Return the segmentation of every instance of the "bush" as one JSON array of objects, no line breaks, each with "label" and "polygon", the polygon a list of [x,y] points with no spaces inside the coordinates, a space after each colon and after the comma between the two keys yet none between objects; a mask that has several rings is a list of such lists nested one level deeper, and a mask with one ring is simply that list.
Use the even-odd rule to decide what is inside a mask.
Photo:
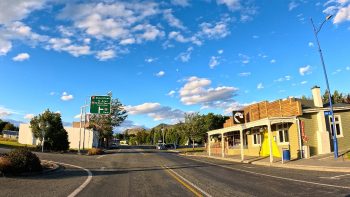
[{"label": "bush", "polygon": [[0,157],[0,172],[5,173],[7,173],[11,171],[11,162],[7,156],[5,155],[1,156]]},{"label": "bush", "polygon": [[37,172],[42,170],[42,168],[40,160],[37,156],[28,149],[26,148],[22,148],[11,151],[7,156],[11,164],[11,171],[13,174],[17,174],[25,172]]},{"label": "bush", "polygon": [[98,148],[93,148],[89,150],[88,151],[88,155],[100,155],[104,153],[102,149]]}]

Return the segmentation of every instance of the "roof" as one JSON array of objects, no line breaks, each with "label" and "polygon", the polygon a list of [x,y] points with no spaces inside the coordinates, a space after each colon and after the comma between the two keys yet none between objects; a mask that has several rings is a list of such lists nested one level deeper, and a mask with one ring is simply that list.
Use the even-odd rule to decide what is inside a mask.
[{"label": "roof", "polygon": [[8,135],[18,135],[18,131],[17,131],[3,130],[2,133]]},{"label": "roof", "polygon": [[[337,103],[333,104],[333,107],[350,107],[350,104],[346,103]],[[325,107],[329,107],[329,103],[326,103],[322,106]]]},{"label": "roof", "polygon": [[301,102],[302,108],[302,109],[306,109],[317,108],[314,104],[314,101],[313,100],[305,99],[296,99]]}]

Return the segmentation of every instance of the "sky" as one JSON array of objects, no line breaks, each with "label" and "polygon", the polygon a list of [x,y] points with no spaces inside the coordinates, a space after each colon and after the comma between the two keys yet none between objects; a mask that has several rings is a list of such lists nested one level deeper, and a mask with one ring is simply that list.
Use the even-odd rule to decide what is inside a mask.
[{"label": "sky", "polygon": [[332,14],[333,18],[325,23],[318,34],[323,52],[331,89],[349,94],[350,58],[350,0],[313,1],[309,0],[172,0],[165,1],[79,0],[0,0],[0,82],[1,86],[0,107],[0,118],[26,122],[46,109],[60,113],[64,122],[79,121],[80,108],[93,95],[105,95],[111,91],[114,98],[118,98],[128,112],[128,118],[117,130],[134,127],[143,127],[150,128],[161,123],[173,124],[183,120],[184,113],[198,112],[204,114],[211,112],[224,115],[230,115],[231,111],[252,103],[266,100],[270,101],[290,97],[311,96],[311,88],[315,85],[320,86],[322,93],[325,89],[325,80],[310,18],[313,18],[316,28],[324,21],[327,15]]}]

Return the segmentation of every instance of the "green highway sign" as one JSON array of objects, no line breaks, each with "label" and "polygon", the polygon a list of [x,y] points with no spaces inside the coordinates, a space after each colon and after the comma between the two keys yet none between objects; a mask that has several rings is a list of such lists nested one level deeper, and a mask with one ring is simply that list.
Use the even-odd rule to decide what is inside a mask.
[{"label": "green highway sign", "polygon": [[90,113],[93,114],[110,114],[111,112],[111,97],[109,96],[91,96]]}]

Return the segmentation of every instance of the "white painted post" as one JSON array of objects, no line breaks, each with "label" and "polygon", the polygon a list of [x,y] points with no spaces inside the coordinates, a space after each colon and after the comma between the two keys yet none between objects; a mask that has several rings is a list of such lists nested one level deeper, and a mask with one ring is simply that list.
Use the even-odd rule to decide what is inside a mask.
[{"label": "white painted post", "polygon": [[207,144],[208,148],[208,153],[210,157],[211,155],[211,147],[210,136],[208,133],[208,140]]},{"label": "white painted post", "polygon": [[221,137],[222,135],[221,142],[221,147],[222,153],[222,157],[225,157],[224,148],[224,135],[222,132]]},{"label": "white painted post", "polygon": [[269,150],[270,154],[270,163],[273,163],[273,159],[272,144],[272,140],[271,125],[269,121],[267,127],[268,125],[268,136],[269,144],[270,152]]},{"label": "white painted post", "polygon": [[244,149],[243,144],[244,146],[243,139],[243,131],[241,128],[240,133],[240,142],[241,156],[241,161],[244,161],[244,150],[243,147]]}]

